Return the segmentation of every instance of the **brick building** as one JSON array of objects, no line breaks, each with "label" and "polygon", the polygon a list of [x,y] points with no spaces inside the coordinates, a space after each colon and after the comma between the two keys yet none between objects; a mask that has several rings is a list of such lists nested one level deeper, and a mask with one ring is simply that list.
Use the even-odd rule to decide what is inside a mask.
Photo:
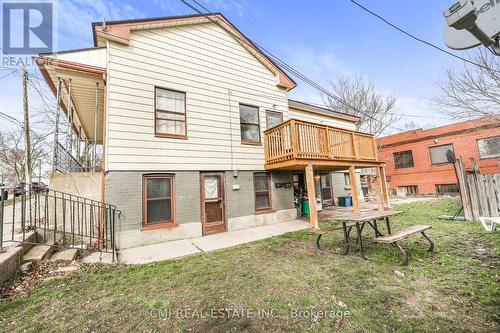
[{"label": "brick building", "polygon": [[425,130],[419,129],[379,138],[377,142],[379,149],[379,158],[386,163],[386,173],[389,189],[400,194],[435,193],[445,193],[458,192],[458,187],[453,165],[447,162],[446,151],[450,149],[454,152],[456,157],[463,160],[467,169],[471,169],[470,159],[474,158],[483,174],[493,174],[500,173],[500,121],[490,118],[479,118],[479,119],[467,121]]}]

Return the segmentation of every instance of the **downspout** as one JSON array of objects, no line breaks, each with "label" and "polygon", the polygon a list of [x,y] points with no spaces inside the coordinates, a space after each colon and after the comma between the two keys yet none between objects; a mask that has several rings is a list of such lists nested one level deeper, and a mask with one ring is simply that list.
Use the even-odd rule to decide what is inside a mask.
[{"label": "downspout", "polygon": [[232,170],[234,176],[234,171],[235,171],[234,167],[234,163],[233,144],[233,138],[232,119],[232,115],[231,98],[232,90],[230,89],[228,89],[228,103],[229,113],[230,137],[230,162],[231,172]]},{"label": "downspout", "polygon": [[[105,199],[105,176],[107,168],[106,165],[107,160],[106,159],[107,152],[106,137],[106,131],[107,111],[106,113],[108,102],[108,92],[107,85],[109,82],[109,39],[106,42],[106,76],[105,81],[103,85],[103,105],[102,128],[102,156],[101,179],[101,203],[102,207],[101,212],[101,235],[104,241],[104,223],[105,205],[104,207]],[[101,244],[102,248],[102,242]],[[114,249],[111,250],[114,251]]]}]

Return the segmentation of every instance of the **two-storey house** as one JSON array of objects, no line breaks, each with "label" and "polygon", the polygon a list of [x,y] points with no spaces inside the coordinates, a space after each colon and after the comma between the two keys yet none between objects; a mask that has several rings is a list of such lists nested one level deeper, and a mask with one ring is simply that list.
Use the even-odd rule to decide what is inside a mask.
[{"label": "two-storey house", "polygon": [[[92,23],[95,46],[91,48],[40,55],[36,60],[45,79],[57,97],[59,105],[71,124],[68,145],[59,144],[61,133],[55,135],[54,166],[51,187],[61,187],[89,196],[97,194],[102,201],[116,205],[123,212],[115,231],[119,247],[123,248],[252,227],[265,224],[296,219],[293,182],[295,174],[307,192],[311,208],[311,223],[317,227],[316,196],[323,196],[326,202],[332,193],[329,171],[348,170],[353,178],[355,168],[376,167],[383,174],[383,164],[378,161],[373,136],[356,131],[357,117],[290,100],[287,93],[297,85],[293,79],[257,47],[221,14],[213,14]],[[82,175],[89,172],[95,176]]]}]

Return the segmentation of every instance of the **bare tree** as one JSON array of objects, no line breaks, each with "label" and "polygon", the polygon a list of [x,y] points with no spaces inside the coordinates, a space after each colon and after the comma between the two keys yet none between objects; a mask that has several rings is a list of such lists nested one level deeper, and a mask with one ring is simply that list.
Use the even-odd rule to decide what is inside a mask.
[{"label": "bare tree", "polygon": [[410,131],[410,130],[414,130],[420,128],[420,126],[416,123],[414,121],[410,121],[410,122],[405,123],[403,126],[404,129]]},{"label": "bare tree", "polygon": [[[6,181],[12,184],[16,184],[24,181],[25,175],[25,160],[23,134],[23,130],[21,129],[9,130],[11,131],[0,132],[0,164]],[[32,134],[31,157],[34,162],[34,170],[38,169],[38,165],[46,156],[44,136]]]},{"label": "bare tree", "polygon": [[393,95],[387,95],[378,91],[373,83],[364,81],[361,77],[357,76],[352,78],[346,77],[340,77],[337,81],[331,82],[331,91],[335,97],[323,95],[326,106],[333,111],[338,111],[361,117],[361,121],[358,124],[358,130],[371,133],[376,136],[388,131],[389,127],[402,118],[397,112],[397,97]]},{"label": "bare tree", "polygon": [[435,84],[440,88],[441,94],[432,100],[441,108],[443,113],[455,119],[468,119],[488,116],[494,117],[500,121],[500,58],[487,52],[484,48],[480,48],[468,54],[468,59],[480,65],[478,66],[464,62],[463,66],[459,68],[448,69],[444,78]]}]

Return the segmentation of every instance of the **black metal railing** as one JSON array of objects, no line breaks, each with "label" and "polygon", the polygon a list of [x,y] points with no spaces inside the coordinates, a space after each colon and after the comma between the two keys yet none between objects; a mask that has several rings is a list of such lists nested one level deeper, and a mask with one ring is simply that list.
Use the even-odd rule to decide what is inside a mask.
[{"label": "black metal railing", "polygon": [[98,251],[112,253],[114,261],[116,252],[115,237],[115,223],[121,212],[115,206],[98,201],[54,190],[32,186],[28,185],[24,188],[0,188],[0,251],[6,242],[43,243],[69,248],[76,248],[86,251]]},{"label": "black metal railing", "polygon": [[56,169],[61,172],[85,172],[84,166],[73,156],[58,142],[56,145],[56,149],[55,160]]}]

